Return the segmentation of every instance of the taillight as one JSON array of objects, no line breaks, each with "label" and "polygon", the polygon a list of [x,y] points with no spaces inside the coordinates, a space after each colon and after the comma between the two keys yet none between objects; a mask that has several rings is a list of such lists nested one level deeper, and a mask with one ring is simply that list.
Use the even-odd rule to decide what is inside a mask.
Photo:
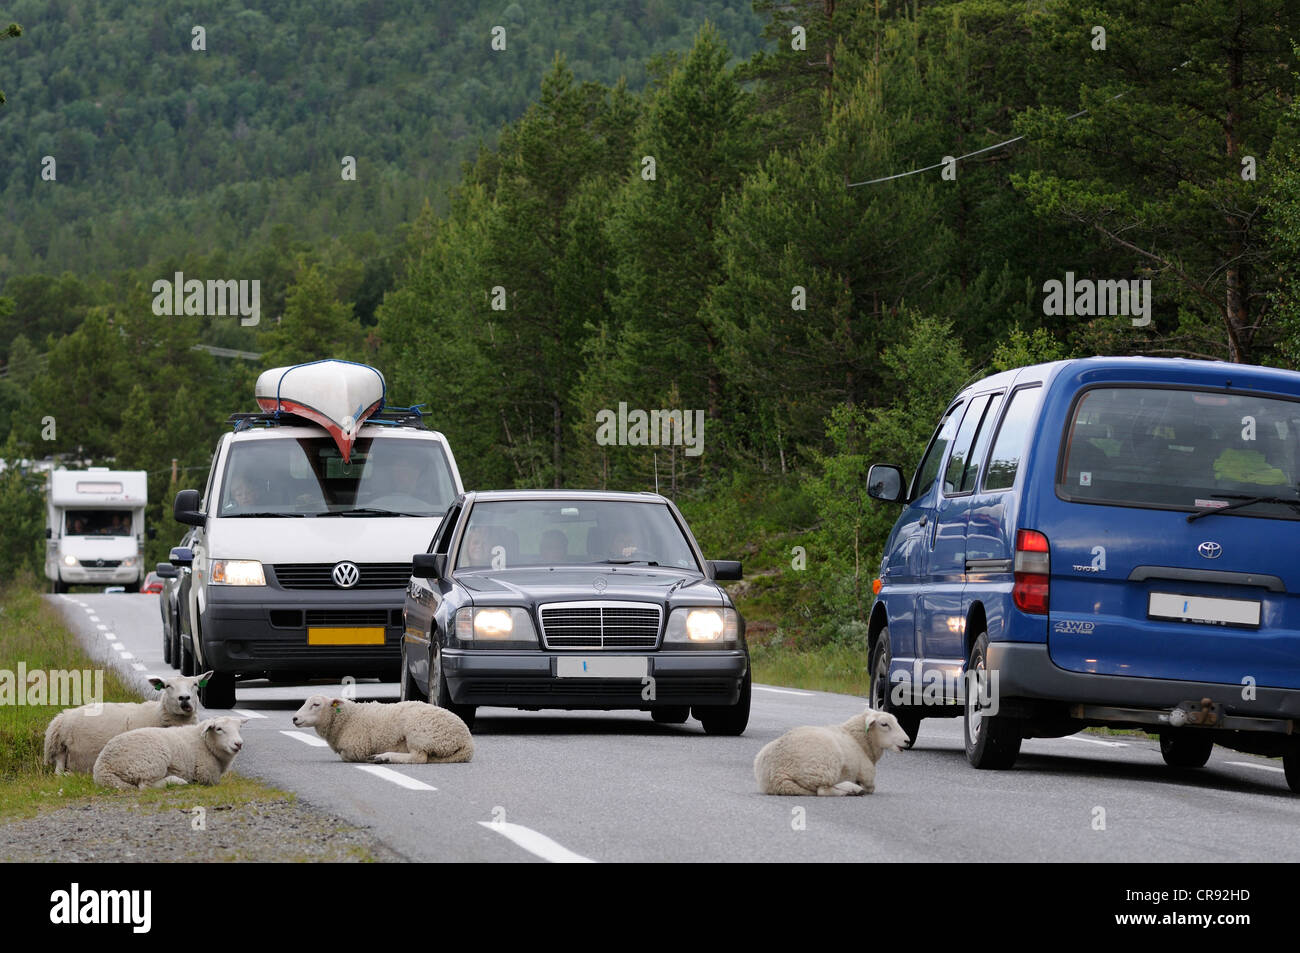
[{"label": "taillight", "polygon": [[1014,569],[1013,601],[1018,608],[1027,613],[1047,614],[1049,605],[1050,565],[1050,547],[1047,537],[1035,530],[1017,530]]}]

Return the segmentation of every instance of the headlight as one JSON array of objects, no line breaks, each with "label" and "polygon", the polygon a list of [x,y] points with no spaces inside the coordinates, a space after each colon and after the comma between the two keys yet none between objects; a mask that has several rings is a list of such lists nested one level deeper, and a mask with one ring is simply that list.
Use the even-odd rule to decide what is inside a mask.
[{"label": "headlight", "polygon": [[670,615],[664,638],[665,642],[720,645],[736,642],[738,635],[738,615],[734,609],[717,607],[677,608]]},{"label": "headlight", "polygon": [[254,560],[213,560],[211,567],[210,580],[212,584],[243,586],[262,586],[266,584],[261,562]]},{"label": "headlight", "polygon": [[536,642],[536,634],[528,610],[518,607],[492,607],[474,608],[466,607],[458,610],[455,619],[455,636],[460,641]]},{"label": "headlight", "polygon": [[64,564],[68,566],[74,566],[78,565],[78,560],[74,556],[70,555],[64,555],[63,560]]},{"label": "headlight", "polygon": [[136,559],[133,557],[127,557],[122,561],[121,565],[124,567],[130,567],[135,565]]}]

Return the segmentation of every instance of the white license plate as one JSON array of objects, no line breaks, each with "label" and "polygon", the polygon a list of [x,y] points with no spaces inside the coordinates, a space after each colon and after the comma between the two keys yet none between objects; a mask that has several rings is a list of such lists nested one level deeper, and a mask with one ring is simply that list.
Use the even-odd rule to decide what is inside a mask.
[{"label": "white license plate", "polygon": [[609,657],[565,657],[557,658],[557,678],[608,678],[639,679],[648,676],[648,659],[644,657],[617,656]]},{"label": "white license plate", "polygon": [[1256,627],[1260,624],[1261,606],[1260,601],[1227,599],[1154,592],[1149,595],[1148,615],[1152,617],[1207,624]]}]

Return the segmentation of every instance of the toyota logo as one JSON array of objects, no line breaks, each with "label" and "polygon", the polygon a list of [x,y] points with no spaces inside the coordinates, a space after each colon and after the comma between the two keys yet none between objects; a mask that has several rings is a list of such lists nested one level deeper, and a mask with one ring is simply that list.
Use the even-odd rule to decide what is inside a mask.
[{"label": "toyota logo", "polygon": [[359,571],[356,565],[350,562],[340,562],[333,567],[332,576],[334,583],[341,588],[351,588],[359,581]]},{"label": "toyota logo", "polygon": [[1222,553],[1222,546],[1216,542],[1207,541],[1202,543],[1196,548],[1200,555],[1208,559],[1214,559],[1219,557]]}]

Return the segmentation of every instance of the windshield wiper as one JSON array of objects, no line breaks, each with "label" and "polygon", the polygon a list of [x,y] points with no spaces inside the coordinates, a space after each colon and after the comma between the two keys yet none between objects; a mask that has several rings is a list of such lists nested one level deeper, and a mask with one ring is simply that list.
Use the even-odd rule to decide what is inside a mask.
[{"label": "windshield wiper", "polygon": [[651,560],[633,559],[604,559],[590,564],[610,564],[619,565],[642,564],[650,566],[660,566],[659,562]]},{"label": "windshield wiper", "polygon": [[245,512],[229,514],[224,518],[265,518],[288,517],[304,517],[310,514],[288,512]]},{"label": "windshield wiper", "polygon": [[1236,502],[1220,507],[1212,507],[1200,510],[1187,516],[1187,522],[1191,522],[1202,517],[1233,510],[1259,503],[1289,505],[1295,512],[1300,512],[1300,497],[1254,496],[1239,494],[1225,494],[1215,493],[1212,497],[1235,500]]},{"label": "windshield wiper", "polygon": [[326,512],[319,515],[326,516],[352,516],[357,515],[366,516],[421,517],[443,515],[441,514],[420,514],[389,510],[380,508],[361,507],[352,509]]}]

